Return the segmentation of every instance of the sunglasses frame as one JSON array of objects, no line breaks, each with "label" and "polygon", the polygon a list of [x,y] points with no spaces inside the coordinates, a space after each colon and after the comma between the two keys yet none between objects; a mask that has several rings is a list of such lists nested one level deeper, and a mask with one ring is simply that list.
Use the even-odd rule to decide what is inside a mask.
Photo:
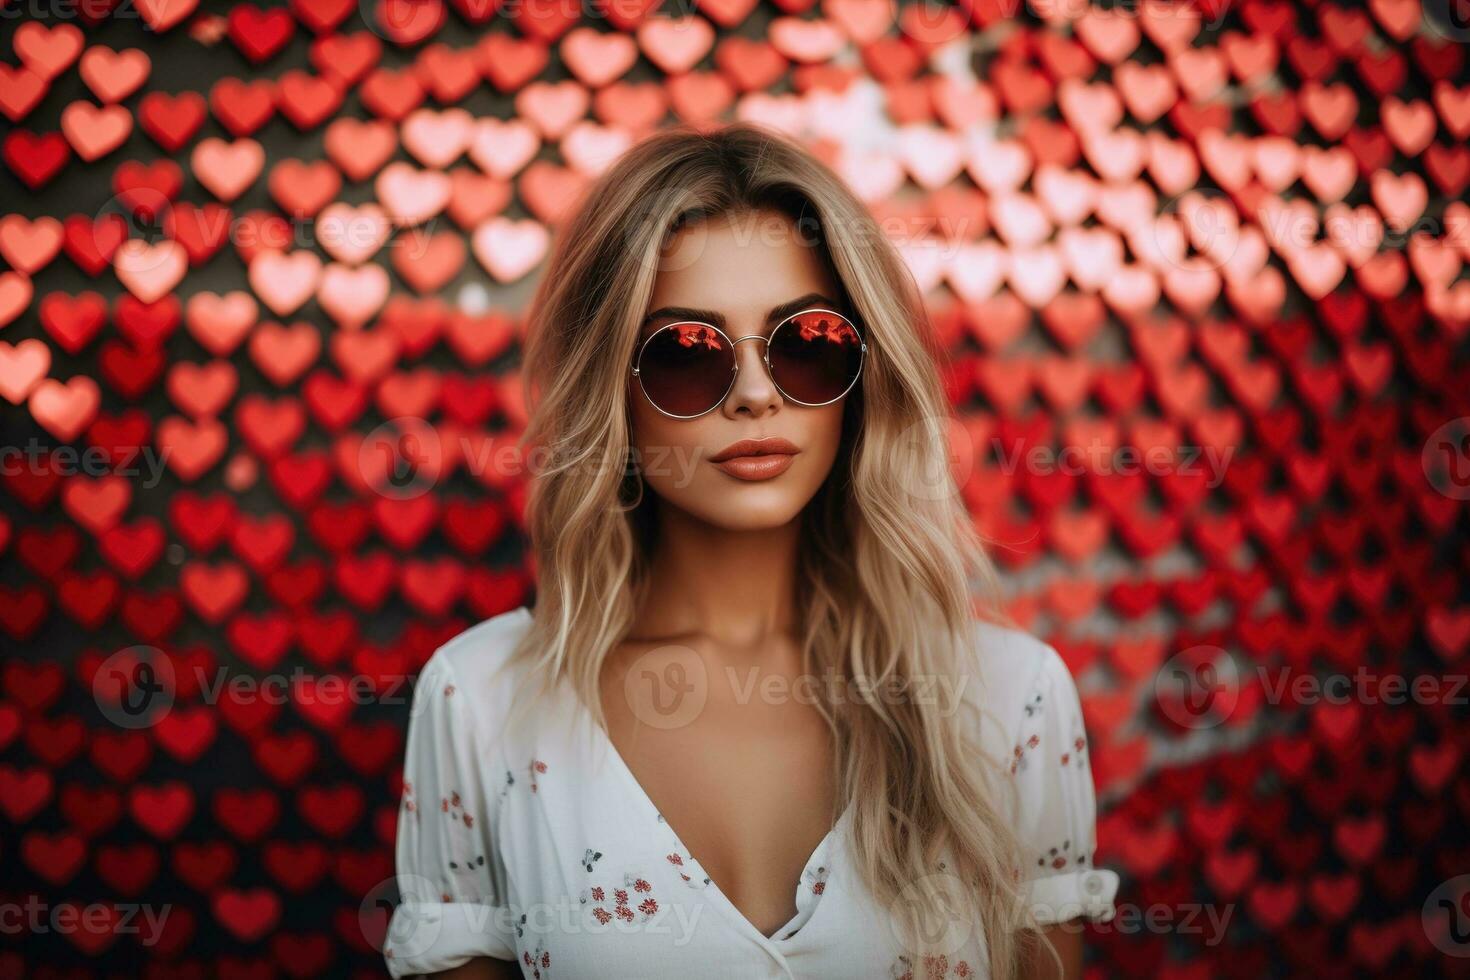
[{"label": "sunglasses frame", "polygon": [[821,402],[805,402],[788,394],[776,380],[769,361],[769,342],[771,338],[757,334],[746,335],[733,340],[715,324],[697,320],[681,320],[669,323],[652,332],[639,347],[631,367],[632,374],[638,378],[640,389],[648,403],[666,417],[683,420],[699,418],[714,410],[727,398],[735,383],[739,370],[739,359],[735,358],[729,384],[709,408],[692,415],[679,415],[665,411],[646,391],[639,366],[645,349],[652,340],[664,331],[673,327],[692,324],[711,329],[723,337],[733,354],[736,343],[751,339],[761,340],[766,344],[762,357],[768,375],[783,398],[803,407],[820,407],[834,403],[847,395],[861,377],[866,358],[867,345],[861,331],[852,319],[839,312],[821,307],[811,307],[789,315],[772,329],[771,336],[791,321],[810,313],[826,313],[840,318],[852,328],[860,340],[859,362],[858,369],[848,386],[837,397]]}]

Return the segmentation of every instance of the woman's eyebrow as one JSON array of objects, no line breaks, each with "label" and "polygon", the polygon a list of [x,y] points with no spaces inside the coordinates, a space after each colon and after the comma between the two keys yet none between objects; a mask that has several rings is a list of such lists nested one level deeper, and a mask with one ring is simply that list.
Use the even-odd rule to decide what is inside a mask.
[{"label": "woman's eyebrow", "polygon": [[[667,318],[673,321],[694,320],[711,323],[723,330],[728,326],[724,315],[718,311],[679,306],[664,306],[648,314],[640,324],[640,328],[646,327],[654,321]],[[814,306],[823,306],[833,309],[837,307],[836,301],[819,292],[812,292],[773,307],[766,316],[766,325],[772,326],[793,314]]]}]

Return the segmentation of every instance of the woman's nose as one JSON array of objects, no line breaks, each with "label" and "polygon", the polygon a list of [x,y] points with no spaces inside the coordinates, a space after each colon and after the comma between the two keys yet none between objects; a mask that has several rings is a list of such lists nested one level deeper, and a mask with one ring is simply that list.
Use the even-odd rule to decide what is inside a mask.
[{"label": "woman's nose", "polygon": [[781,396],[768,371],[764,360],[766,338],[760,335],[746,335],[738,338],[732,342],[738,367],[735,382],[726,401],[726,411],[731,414],[743,407],[758,415],[778,407],[781,402]]}]

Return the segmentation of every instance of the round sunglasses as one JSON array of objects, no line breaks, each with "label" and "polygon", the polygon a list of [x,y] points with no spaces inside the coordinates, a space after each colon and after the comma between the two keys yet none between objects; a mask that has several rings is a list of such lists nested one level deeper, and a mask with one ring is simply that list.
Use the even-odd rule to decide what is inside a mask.
[{"label": "round sunglasses", "polygon": [[773,382],[785,399],[810,408],[833,403],[848,393],[860,376],[867,347],[856,327],[846,317],[832,310],[813,308],[794,314],[777,325],[769,337],[753,334],[731,340],[720,328],[707,322],[686,320],[667,324],[655,331],[641,344],[631,369],[649,402],[665,416],[687,420],[704,415],[722,403],[732,388],[739,370],[734,345],[749,338],[766,342],[763,360]]}]

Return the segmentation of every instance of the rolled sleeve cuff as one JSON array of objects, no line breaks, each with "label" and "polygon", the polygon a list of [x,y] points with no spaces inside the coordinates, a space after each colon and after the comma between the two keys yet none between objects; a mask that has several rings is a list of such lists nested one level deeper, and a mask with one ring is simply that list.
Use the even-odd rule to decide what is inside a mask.
[{"label": "rolled sleeve cuff", "polygon": [[1059,923],[1080,917],[1097,922],[1109,922],[1115,914],[1114,900],[1119,884],[1119,876],[1113,871],[1097,868],[1034,878],[1029,883],[1029,901],[1036,920],[1043,925]]},{"label": "rolled sleeve cuff", "polygon": [[512,914],[506,907],[470,902],[404,902],[395,909],[389,922],[383,953],[390,974],[395,978],[435,973],[460,966],[477,956],[513,961],[517,959]]}]

